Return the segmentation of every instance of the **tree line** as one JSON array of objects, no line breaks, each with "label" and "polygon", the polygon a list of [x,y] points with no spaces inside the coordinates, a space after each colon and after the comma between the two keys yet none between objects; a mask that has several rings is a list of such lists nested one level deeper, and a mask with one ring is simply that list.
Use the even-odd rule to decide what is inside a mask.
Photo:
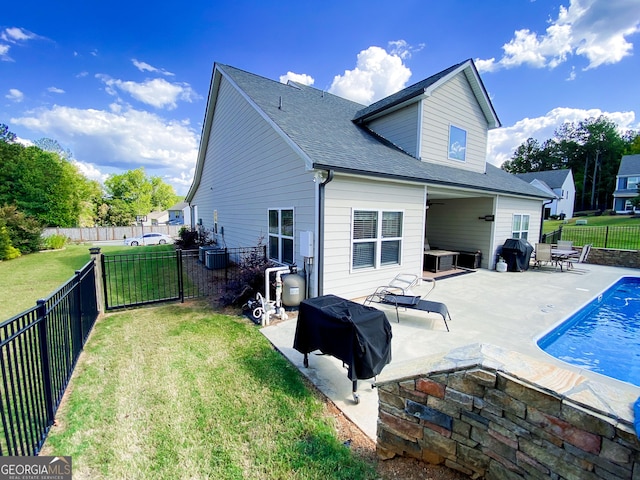
[{"label": "tree line", "polygon": [[160,177],[148,176],[142,168],[108,176],[103,185],[96,181],[86,178],[73,162],[71,151],[65,149],[55,140],[45,138],[35,141],[34,145],[28,146],[18,143],[16,135],[10,131],[8,125],[0,124],[0,259],[13,258],[21,253],[29,253],[39,249],[41,232],[44,227],[124,226],[134,224],[137,216],[167,209],[180,200],[172,186],[165,183]]},{"label": "tree line", "polygon": [[511,158],[502,165],[502,169],[512,174],[563,169],[571,169],[576,187],[576,196],[575,207],[576,211],[593,210],[603,211],[612,206],[612,195],[616,188],[616,177],[622,156],[640,153],[640,132],[631,130],[621,133],[617,125],[605,116],[588,118],[579,122],[566,123],[556,129],[552,138],[541,143],[531,137],[516,149]]}]

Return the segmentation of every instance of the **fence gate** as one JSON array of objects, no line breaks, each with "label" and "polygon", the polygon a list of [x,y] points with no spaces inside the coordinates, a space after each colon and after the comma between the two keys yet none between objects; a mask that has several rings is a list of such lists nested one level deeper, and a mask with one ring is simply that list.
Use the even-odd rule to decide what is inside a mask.
[{"label": "fence gate", "polygon": [[238,281],[246,265],[264,261],[267,249],[263,246],[253,247],[229,248],[201,247],[197,250],[178,250],[124,254],[102,255],[102,266],[105,301],[105,309],[109,310],[170,301],[178,301],[224,293],[230,282]]}]

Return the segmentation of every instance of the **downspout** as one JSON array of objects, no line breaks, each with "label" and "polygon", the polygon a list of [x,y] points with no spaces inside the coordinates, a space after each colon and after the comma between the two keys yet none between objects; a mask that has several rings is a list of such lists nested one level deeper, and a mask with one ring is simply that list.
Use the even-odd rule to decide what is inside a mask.
[{"label": "downspout", "polygon": [[317,290],[318,296],[323,296],[324,258],[324,251],[323,247],[324,241],[324,229],[325,197],[325,186],[333,180],[334,174],[333,170],[327,170],[327,178],[319,184],[319,196],[318,219],[318,239],[316,263],[318,284],[317,285]]},{"label": "downspout", "polygon": [[542,239],[543,233],[543,226],[544,218],[545,206],[550,204],[555,200],[553,199],[550,200],[542,204],[541,215],[541,219],[539,235],[538,239],[539,243]]}]

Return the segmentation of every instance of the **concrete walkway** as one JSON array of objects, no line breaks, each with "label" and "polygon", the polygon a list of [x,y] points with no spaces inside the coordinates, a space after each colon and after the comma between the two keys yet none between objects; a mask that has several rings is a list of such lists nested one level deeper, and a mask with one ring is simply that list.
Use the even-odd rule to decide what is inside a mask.
[{"label": "concrete walkway", "polygon": [[[400,312],[400,323],[396,323],[395,310],[384,307],[393,329],[392,350],[392,362],[385,367],[378,380],[402,377],[419,367],[420,359],[438,353],[443,353],[462,346],[477,343],[493,344],[580,373],[587,377],[631,391],[640,397],[640,388],[571,366],[548,355],[537,347],[536,341],[541,335],[579,309],[616,281],[622,276],[640,276],[640,270],[582,264],[572,270],[562,272],[551,267],[520,272],[503,273],[481,269],[469,274],[438,281],[436,289],[426,298],[447,304],[452,317],[448,333],[440,315],[414,311]],[[360,381],[358,390],[360,402],[355,404],[351,392],[351,386],[341,362],[330,356],[309,355],[309,368],[303,367],[303,355],[293,349],[296,321],[292,319],[261,328],[264,335],[365,433],[375,441],[376,435],[378,408],[377,390],[372,387],[373,379]],[[421,294],[419,286],[414,293]]]}]

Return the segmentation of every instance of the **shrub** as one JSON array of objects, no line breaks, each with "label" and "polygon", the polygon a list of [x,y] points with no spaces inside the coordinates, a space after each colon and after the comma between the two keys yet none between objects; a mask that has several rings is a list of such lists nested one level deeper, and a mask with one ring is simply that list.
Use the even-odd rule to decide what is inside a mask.
[{"label": "shrub", "polygon": [[202,228],[198,229],[193,229],[186,227],[182,227],[178,232],[179,239],[175,243],[176,247],[185,250],[194,249],[202,245],[209,245],[217,243],[211,238],[213,233]]},{"label": "shrub", "polygon": [[67,242],[67,238],[63,235],[59,234],[55,234],[45,238],[44,237],[43,244],[44,249],[61,249],[65,246]]},{"label": "shrub", "polygon": [[20,251],[13,246],[9,234],[7,227],[0,220],[0,260],[10,260],[14,258],[21,256]]},{"label": "shrub", "polygon": [[[255,297],[257,292],[265,294],[263,291],[265,282],[265,269],[276,266],[277,265],[263,255],[264,249],[255,249],[252,253],[245,257],[239,266],[239,273],[236,280],[228,282],[225,293],[220,297],[219,301],[222,306],[241,306],[248,300]],[[262,246],[262,238],[258,244],[258,246]]]},{"label": "shrub", "polygon": [[40,250],[42,239],[42,234],[43,228],[40,222],[34,218],[26,215],[22,212],[12,205],[6,205],[0,208],[0,219],[2,219],[6,227],[13,246],[19,250],[21,254],[36,252]]}]

